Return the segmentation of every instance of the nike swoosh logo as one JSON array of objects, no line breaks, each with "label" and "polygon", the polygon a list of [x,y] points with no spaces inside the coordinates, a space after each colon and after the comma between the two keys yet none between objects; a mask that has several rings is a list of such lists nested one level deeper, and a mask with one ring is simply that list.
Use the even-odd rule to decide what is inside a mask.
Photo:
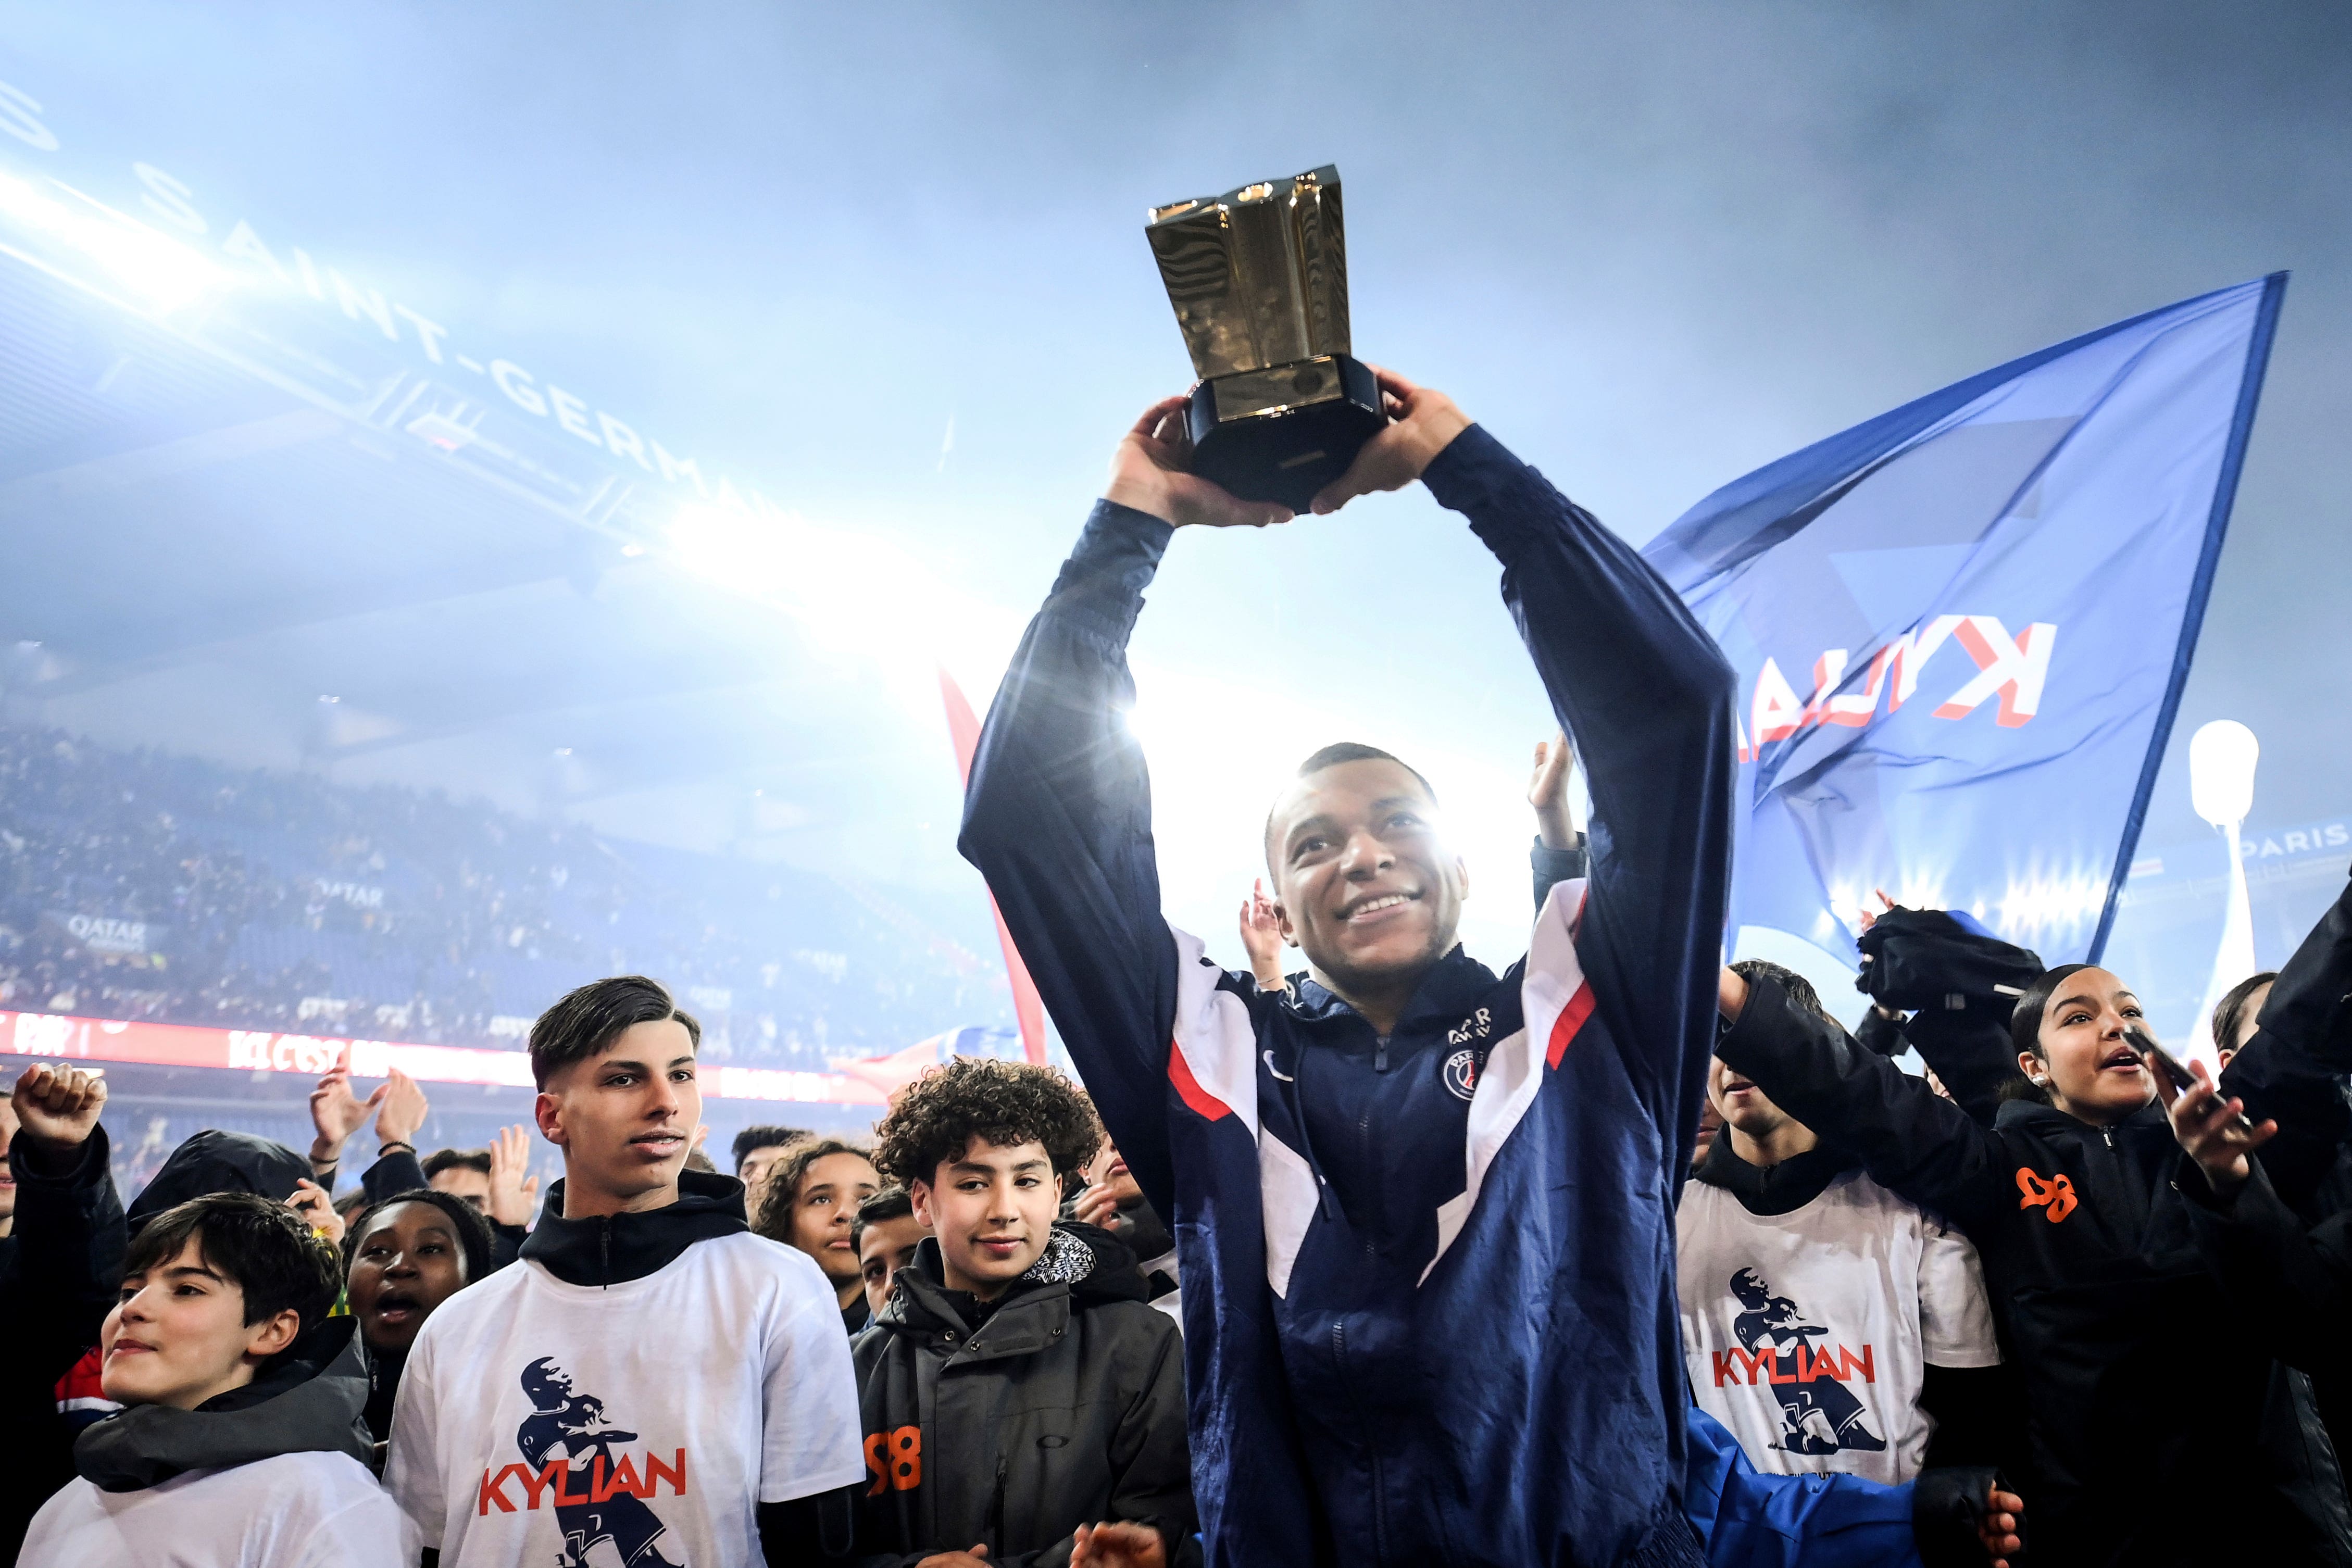
[{"label": "nike swoosh logo", "polygon": [[1278,1080],[1286,1082],[1296,1082],[1292,1075],[1282,1073],[1275,1064],[1273,1054],[1270,1050],[1262,1051],[1262,1057],[1269,1072]]}]

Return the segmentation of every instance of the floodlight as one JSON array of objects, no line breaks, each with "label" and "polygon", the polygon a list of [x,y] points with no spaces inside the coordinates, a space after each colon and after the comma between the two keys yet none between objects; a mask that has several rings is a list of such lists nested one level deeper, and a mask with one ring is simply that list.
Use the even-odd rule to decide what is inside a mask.
[{"label": "floodlight", "polygon": [[2192,805],[2200,817],[2218,829],[2242,822],[2250,813],[2259,747],[2257,737],[2248,727],[2237,721],[2223,719],[2203,725],[2191,738],[2189,756]]}]

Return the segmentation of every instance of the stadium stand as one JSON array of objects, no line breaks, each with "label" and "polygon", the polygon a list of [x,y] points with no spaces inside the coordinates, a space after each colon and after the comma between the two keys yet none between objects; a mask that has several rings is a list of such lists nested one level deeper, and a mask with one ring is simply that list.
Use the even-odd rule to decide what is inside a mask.
[{"label": "stadium stand", "polygon": [[314,776],[247,770],[146,749],[114,750],[48,727],[0,727],[0,1009],[520,1050],[531,1016],[564,989],[598,975],[638,970],[668,983],[707,1023],[707,1057],[742,1064],[824,1069],[833,1058],[886,1053],[947,1027],[1010,1019],[1001,971],[887,895],[782,864],[750,863],[601,836],[577,824],[540,821],[395,786],[344,787]]}]

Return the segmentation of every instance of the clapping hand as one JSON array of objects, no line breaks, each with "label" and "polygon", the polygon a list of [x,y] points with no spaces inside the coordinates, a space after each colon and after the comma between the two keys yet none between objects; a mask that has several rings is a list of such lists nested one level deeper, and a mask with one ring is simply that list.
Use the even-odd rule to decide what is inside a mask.
[{"label": "clapping hand", "polygon": [[1127,1521],[1079,1527],[1076,1532],[1074,1547],[1068,1561],[1070,1568],[1166,1568],[1165,1546],[1160,1531],[1153,1527]]},{"label": "clapping hand", "polygon": [[529,1130],[520,1124],[500,1129],[490,1143],[490,1168],[485,1210],[491,1220],[503,1226],[520,1227],[530,1224],[540,1184],[538,1176],[526,1175],[530,1154]]},{"label": "clapping hand", "polygon": [[429,1102],[414,1079],[397,1068],[389,1069],[387,1083],[379,1092],[381,1098],[376,1124],[379,1143],[384,1145],[399,1143],[414,1146],[414,1140],[429,1113]]},{"label": "clapping hand", "polygon": [[1290,521],[1292,512],[1276,503],[1243,501],[1211,481],[1189,472],[1191,448],[1184,421],[1189,396],[1180,395],[1160,400],[1147,410],[1121,442],[1114,455],[1105,498],[1158,517],[1174,526],[1261,527]]},{"label": "clapping hand", "polygon": [[345,1142],[380,1108],[390,1088],[389,1083],[378,1087],[365,1101],[359,1100],[352,1089],[348,1049],[343,1058],[333,1070],[319,1080],[310,1097],[310,1112],[317,1135],[309,1155],[315,1173],[330,1169],[339,1162]]},{"label": "clapping hand", "polygon": [[79,1148],[93,1133],[108,1094],[101,1070],[84,1070],[61,1065],[37,1064],[26,1070],[13,1088],[12,1105],[19,1123],[18,1137],[26,1142],[27,1158],[51,1169],[69,1168]]},{"label": "clapping hand", "polygon": [[976,1544],[969,1550],[937,1553],[923,1558],[917,1563],[916,1568],[992,1568],[986,1561],[989,1549],[985,1544]]}]

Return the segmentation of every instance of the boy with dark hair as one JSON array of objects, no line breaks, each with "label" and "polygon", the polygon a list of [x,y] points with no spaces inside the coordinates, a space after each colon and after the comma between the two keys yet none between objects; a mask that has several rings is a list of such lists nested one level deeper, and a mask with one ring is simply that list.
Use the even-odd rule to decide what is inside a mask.
[{"label": "boy with dark hair", "polygon": [[861,1203],[852,1222],[852,1243],[859,1264],[869,1323],[889,1298],[897,1274],[910,1262],[921,1239],[931,1233],[928,1225],[914,1216],[910,1197],[903,1186],[890,1186],[877,1192]]},{"label": "boy with dark hair", "polygon": [[1089,1106],[1066,1077],[1043,1066],[961,1058],[919,1078],[877,1127],[877,1166],[907,1191],[913,1217],[932,1228],[856,1349],[869,1483],[859,1511],[859,1552],[948,1567],[1080,1562],[1163,1568],[1189,1552],[1195,1525],[1188,1468],[1181,1342],[1171,1321],[1149,1306],[1130,1252],[1096,1227],[1055,1223],[1062,1179],[1092,1157],[1101,1134]]},{"label": "boy with dark hair", "polygon": [[793,1145],[815,1135],[808,1130],[767,1124],[745,1128],[733,1138],[731,1148],[736,1175],[745,1186],[747,1213],[757,1215],[764,1197],[766,1181],[772,1167]]},{"label": "boy with dark hair", "polygon": [[[1713,1060],[1706,1089],[1726,1126],[1677,1208],[1677,1275],[1684,1349],[1696,1403],[1732,1432],[1759,1469],[1785,1473],[1852,1473],[1893,1485],[1911,1480],[1927,1462],[1999,1464],[2004,1382],[1978,1253],[1966,1238],[1870,1179],[1856,1158],[1824,1144],[1743,1075]],[[1748,980],[1769,974],[1793,1006],[1826,1017],[1813,987],[1790,970],[1759,959],[1731,966]]]},{"label": "boy with dark hair", "polygon": [[560,1000],[535,1023],[530,1040],[541,1134],[562,1149],[565,1168],[516,1265],[452,1296],[425,1323],[409,1352],[395,1408],[386,1482],[440,1562],[458,1565],[614,1561],[635,1567],[818,1561],[848,1530],[841,1490],[858,1477],[856,1391],[833,1291],[809,1258],[749,1232],[738,1181],[683,1169],[701,1108],[696,1059],[700,1027],[654,980],[625,976],[583,986]]},{"label": "boy with dark hair", "polygon": [[467,1201],[478,1211],[486,1213],[492,1162],[489,1148],[439,1148],[425,1157],[421,1164],[426,1185]]},{"label": "boy with dark hair", "polygon": [[287,1205],[245,1192],[197,1197],[152,1217],[129,1247],[120,1301],[100,1331],[104,1393],[127,1407],[87,1429],[74,1448],[79,1478],[42,1508],[26,1536],[22,1562],[89,1568],[132,1568],[166,1560],[195,1568],[270,1568],[297,1563],[393,1568],[414,1559],[399,1511],[366,1469],[370,1442],[360,1416],[368,1386],[351,1318],[329,1318],[341,1282],[336,1259]]}]

